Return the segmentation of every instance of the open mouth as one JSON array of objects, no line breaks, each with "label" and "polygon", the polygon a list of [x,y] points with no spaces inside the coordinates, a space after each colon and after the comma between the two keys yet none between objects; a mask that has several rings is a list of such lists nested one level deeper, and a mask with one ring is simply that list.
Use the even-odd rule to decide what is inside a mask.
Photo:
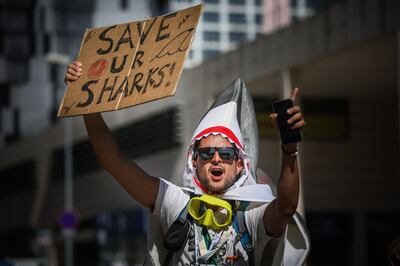
[{"label": "open mouth", "polygon": [[218,177],[219,177],[223,174],[223,170],[221,169],[212,169],[211,172],[212,175]]}]

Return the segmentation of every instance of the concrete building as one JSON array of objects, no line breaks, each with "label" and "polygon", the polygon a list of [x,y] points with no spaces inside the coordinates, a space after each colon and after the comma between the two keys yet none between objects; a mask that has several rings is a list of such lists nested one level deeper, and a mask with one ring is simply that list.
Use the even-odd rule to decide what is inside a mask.
[{"label": "concrete building", "polygon": [[[280,150],[279,141],[263,115],[271,111],[271,102],[284,96],[291,87],[299,86],[301,90],[301,102],[307,122],[300,154],[305,215],[311,236],[312,250],[308,265],[385,265],[387,245],[400,231],[400,198],[397,193],[400,186],[399,69],[399,41],[400,9],[398,1],[351,0],[339,3],[321,13],[268,36],[261,36],[254,41],[241,46],[236,50],[215,57],[194,68],[183,71],[175,97],[104,115],[123,151],[151,174],[167,178],[179,184],[184,164],[185,149],[198,120],[218,93],[237,77],[243,78],[254,97],[260,123],[260,165],[276,182],[279,171]],[[10,240],[13,232],[24,232],[23,228],[51,228],[55,234],[54,241],[60,250],[61,244],[57,219],[63,208],[63,129],[61,124],[57,124],[38,135],[26,138],[1,150],[0,161],[1,190],[0,209],[2,216],[0,223],[0,235]],[[115,244],[115,249],[130,255],[130,262],[139,262],[144,239],[144,212],[114,180],[97,166],[80,117],[72,118],[74,133],[74,205],[80,216],[81,224],[76,235],[76,246],[86,247],[87,254],[77,254],[76,259],[88,266],[90,259],[111,254],[96,251],[97,243],[108,244],[107,239]],[[138,220],[137,225],[109,228],[120,220],[123,225]],[[136,209],[136,216],[127,210]]]}]

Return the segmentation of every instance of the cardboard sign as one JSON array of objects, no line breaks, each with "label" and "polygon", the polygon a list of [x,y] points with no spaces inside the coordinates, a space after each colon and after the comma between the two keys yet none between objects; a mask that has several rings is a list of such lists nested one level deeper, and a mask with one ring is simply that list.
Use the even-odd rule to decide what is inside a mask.
[{"label": "cardboard sign", "polygon": [[178,81],[182,71],[184,60],[189,50],[202,9],[202,4],[187,9],[146,20],[98,28],[87,29],[84,35],[78,59],[82,64],[82,76],[76,81],[70,82],[59,109],[58,117],[62,117],[116,110],[136,105],[161,98],[174,95]]}]

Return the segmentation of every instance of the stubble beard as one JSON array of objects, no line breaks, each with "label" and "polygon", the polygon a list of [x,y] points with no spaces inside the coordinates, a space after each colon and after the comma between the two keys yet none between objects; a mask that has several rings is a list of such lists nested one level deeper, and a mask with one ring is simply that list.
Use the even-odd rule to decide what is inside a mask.
[{"label": "stubble beard", "polygon": [[222,181],[223,184],[221,188],[221,186],[219,183],[215,185],[216,184],[213,184],[212,180],[207,177],[199,177],[198,173],[196,173],[201,184],[209,191],[215,193],[220,193],[225,191],[231,187],[235,182],[237,177],[231,178],[224,177],[224,178]]}]

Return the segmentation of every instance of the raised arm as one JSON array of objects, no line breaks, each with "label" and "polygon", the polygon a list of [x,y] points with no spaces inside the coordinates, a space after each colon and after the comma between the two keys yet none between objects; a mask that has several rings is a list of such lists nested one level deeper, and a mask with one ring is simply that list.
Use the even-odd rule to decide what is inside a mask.
[{"label": "raised arm", "polygon": [[[297,143],[290,143],[281,146],[282,150],[282,159],[281,172],[277,189],[277,197],[268,205],[264,214],[264,225],[268,233],[272,236],[277,237],[281,235],[287,225],[289,220],[294,214],[297,208],[299,193],[299,175],[298,162],[296,154],[297,150]],[[295,106],[287,110],[289,114],[292,115],[288,122],[293,128],[300,128],[304,126],[305,122],[300,111],[300,106]],[[298,88],[295,88],[292,93],[290,98],[294,101],[298,93]],[[277,114],[273,112],[271,118],[276,125]]]},{"label": "raised arm", "polygon": [[[87,132],[96,156],[103,168],[109,172],[123,187],[132,197],[144,206],[150,209],[154,207],[158,191],[159,183],[159,179],[149,175],[146,172],[133,162],[128,159],[120,152],[116,143],[111,133],[100,114],[89,114],[84,116],[84,120]],[[67,83],[72,82],[77,79],[78,79],[81,74],[81,65],[79,62],[75,61],[68,66],[67,73],[64,80]]]}]

